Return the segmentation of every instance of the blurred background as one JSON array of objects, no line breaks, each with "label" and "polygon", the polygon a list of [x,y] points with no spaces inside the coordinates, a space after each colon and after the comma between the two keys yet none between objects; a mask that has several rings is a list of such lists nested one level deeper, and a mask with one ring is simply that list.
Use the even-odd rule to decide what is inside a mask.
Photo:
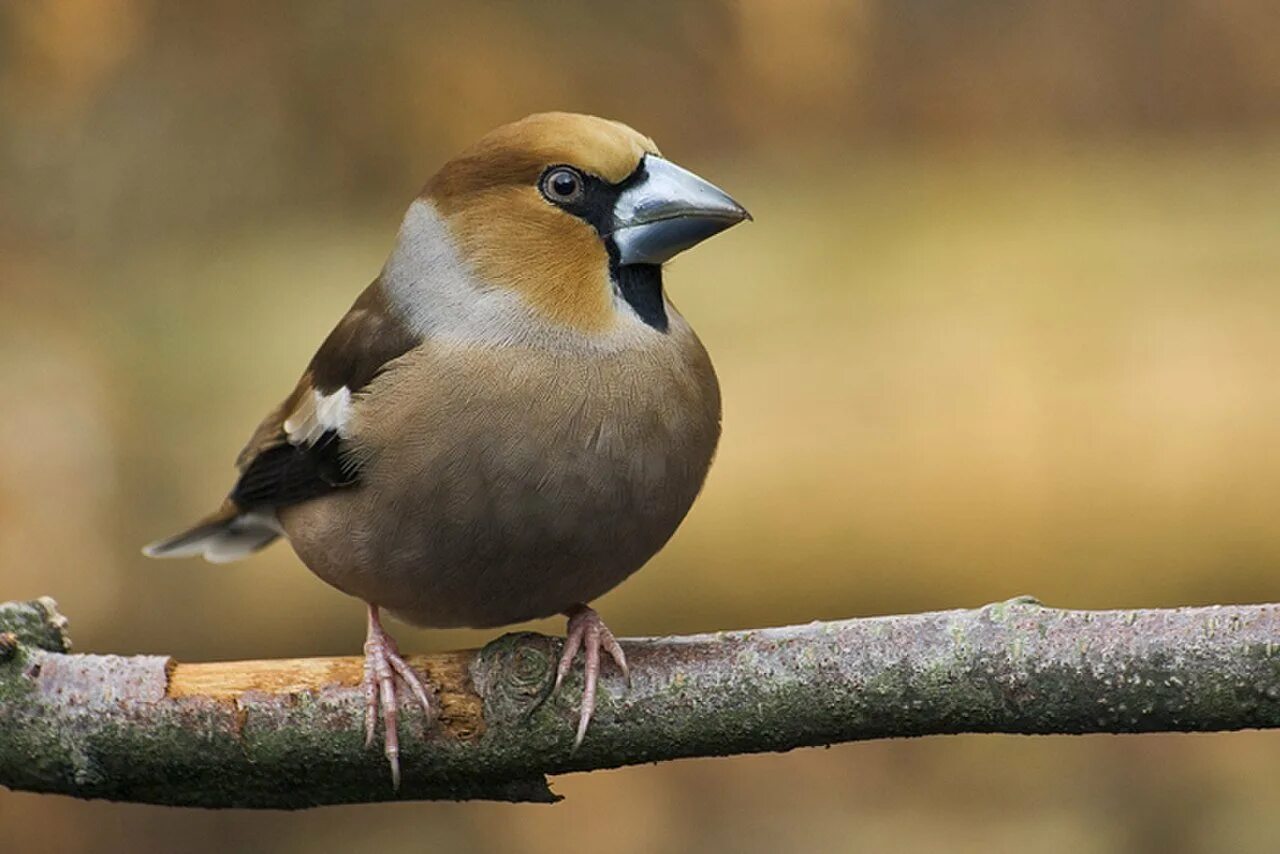
[{"label": "blurred background", "polygon": [[[667,550],[598,607],[619,634],[686,632],[981,604],[1027,592],[1057,607],[1099,608],[1280,600],[1280,17],[1272,0],[849,0],[603,3],[163,3],[158,0],[13,0],[0,6],[0,384],[6,429],[0,431],[0,599],[56,596],[81,651],[170,653],[187,660],[359,653],[364,631],[361,607],[313,578],[283,546],[235,566],[144,561],[137,548],[210,510],[232,482],[232,459],[261,416],[288,392],[317,343],[382,264],[405,206],[441,161],[491,127],[540,109],[573,109],[622,119],[655,138],[669,156],[730,190],[757,218],[671,264],[669,289],[716,359],[726,399],[724,445],[703,497]],[[336,808],[295,815],[183,811],[0,792],[0,850],[306,851],[338,845],[350,850],[707,851],[1275,851],[1280,832],[1280,734],[1070,738],[952,737],[673,764],[559,778],[560,806],[426,804]],[[491,634],[395,628],[406,649],[482,644]]]}]

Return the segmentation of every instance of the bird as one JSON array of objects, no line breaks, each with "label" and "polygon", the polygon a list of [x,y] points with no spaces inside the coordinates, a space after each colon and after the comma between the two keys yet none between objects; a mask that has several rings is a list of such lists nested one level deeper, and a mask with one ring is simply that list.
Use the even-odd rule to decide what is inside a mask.
[{"label": "bird", "polygon": [[393,786],[401,785],[397,706],[401,680],[430,720],[435,707],[424,679],[405,661],[382,621],[383,612],[416,626],[490,628],[563,614],[568,623],[551,691],[557,691],[583,653],[583,689],[573,750],[582,744],[594,711],[602,652],[630,679],[625,653],[591,603],[634,573],[667,543],[701,491],[720,438],[721,402],[718,380],[705,347],[665,293],[662,266],[675,255],[751,217],[725,191],[664,157],[652,140],[620,122],[581,113],[536,113],[491,131],[440,168],[406,210],[390,255],[379,273],[323,341],[290,394],[262,420],[237,458],[238,478],[220,508],[182,532],[144,547],[148,557],[201,557],[216,564],[244,558],[283,537],[315,576],[365,604],[367,624],[362,685],[366,747],[371,749],[380,717]]}]

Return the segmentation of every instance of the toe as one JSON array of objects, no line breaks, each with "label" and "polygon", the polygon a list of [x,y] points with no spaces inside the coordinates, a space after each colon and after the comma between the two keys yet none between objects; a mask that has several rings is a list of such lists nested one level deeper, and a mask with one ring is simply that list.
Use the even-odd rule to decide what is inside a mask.
[{"label": "toe", "polygon": [[602,626],[602,641],[611,658],[624,676],[627,686],[631,687],[631,675],[625,654],[621,646],[611,632]]},{"label": "toe", "polygon": [[414,669],[398,655],[389,656],[391,666],[410,688],[415,698],[421,706],[429,724],[432,716],[433,707],[423,683]]},{"label": "toe", "polygon": [[572,668],[575,659],[583,641],[584,632],[580,626],[575,626],[571,624],[565,642],[561,657],[558,664],[553,691],[557,691]]},{"label": "toe", "polygon": [[573,746],[574,751],[581,745],[594,712],[598,678],[600,667],[600,634],[599,627],[593,624],[586,629],[585,650],[584,687],[579,722]]},{"label": "toe", "polygon": [[378,687],[374,675],[374,669],[370,660],[366,657],[362,682],[362,691],[364,702],[365,748],[372,746],[375,733],[378,702]]}]

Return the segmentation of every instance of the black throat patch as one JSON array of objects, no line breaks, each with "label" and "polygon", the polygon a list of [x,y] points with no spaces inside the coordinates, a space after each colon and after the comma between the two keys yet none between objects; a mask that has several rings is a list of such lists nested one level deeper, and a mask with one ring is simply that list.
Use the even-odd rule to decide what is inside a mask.
[{"label": "black throat patch", "polygon": [[[640,264],[620,265],[611,260],[611,276],[621,298],[627,302],[645,324],[664,334],[669,330],[669,320],[665,307],[661,266],[654,264]],[[611,252],[611,258],[616,255],[616,249]]]}]

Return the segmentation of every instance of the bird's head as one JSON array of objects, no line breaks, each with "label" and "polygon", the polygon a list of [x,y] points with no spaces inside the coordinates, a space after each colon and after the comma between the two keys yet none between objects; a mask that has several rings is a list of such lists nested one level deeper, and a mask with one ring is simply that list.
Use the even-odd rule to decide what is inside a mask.
[{"label": "bird's head", "polygon": [[667,321],[660,274],[661,264],[685,249],[747,218],[747,211],[717,187],[662,157],[653,141],[620,123],[580,114],[542,112],[496,129],[439,170],[420,197],[442,221],[462,262],[480,283],[513,295],[546,322],[588,333],[607,331],[621,321],[639,319],[652,328],[665,332]]}]

